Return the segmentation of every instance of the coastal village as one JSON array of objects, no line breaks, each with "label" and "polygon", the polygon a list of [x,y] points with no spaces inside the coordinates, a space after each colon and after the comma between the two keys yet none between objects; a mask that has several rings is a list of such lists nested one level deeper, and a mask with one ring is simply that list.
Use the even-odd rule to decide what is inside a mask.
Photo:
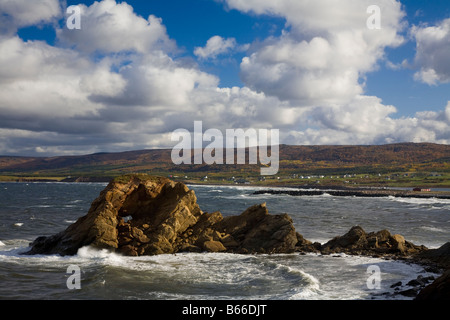
[{"label": "coastal village", "polygon": [[[324,174],[315,175],[297,174],[269,176],[265,176],[237,175],[229,177],[225,177],[219,174],[209,174],[198,176],[194,176],[171,174],[167,176],[168,178],[186,182],[205,184],[212,184],[216,183],[221,184],[248,185],[290,185],[321,186],[342,186],[355,187],[359,186],[398,187],[403,187],[416,192],[429,192],[433,189],[428,186],[445,177],[442,173],[432,173],[403,173],[381,174],[364,174],[322,175]],[[431,182],[427,186],[419,185],[415,185],[413,181],[418,180]]]}]

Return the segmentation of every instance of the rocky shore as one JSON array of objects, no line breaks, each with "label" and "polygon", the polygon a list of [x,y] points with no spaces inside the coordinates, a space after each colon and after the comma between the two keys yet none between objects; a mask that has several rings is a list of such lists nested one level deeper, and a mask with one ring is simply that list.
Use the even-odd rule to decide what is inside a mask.
[{"label": "rocky shore", "polygon": [[[168,254],[183,252],[224,252],[245,254],[250,253],[312,253],[328,254],[345,253],[351,255],[365,255],[390,259],[400,259],[448,270],[450,266],[450,242],[439,249],[433,250],[413,244],[400,235],[392,234],[386,230],[368,233],[358,226],[353,227],[344,236],[338,236],[323,244],[313,243],[305,238],[295,230],[291,217],[286,214],[270,215],[265,203],[252,206],[239,215],[224,217],[219,211],[210,213],[203,212],[198,205],[195,193],[182,183],[172,181],[166,178],[143,175],[129,175],[113,179],[91,205],[88,213],[60,233],[47,237],[39,237],[30,244],[30,250],[25,254],[47,254],[76,255],[80,247],[91,246],[101,249],[108,249],[129,256]],[[449,276],[447,272],[418,295],[418,299],[450,298],[449,291]],[[425,284],[425,280],[419,278],[418,283]]]}]

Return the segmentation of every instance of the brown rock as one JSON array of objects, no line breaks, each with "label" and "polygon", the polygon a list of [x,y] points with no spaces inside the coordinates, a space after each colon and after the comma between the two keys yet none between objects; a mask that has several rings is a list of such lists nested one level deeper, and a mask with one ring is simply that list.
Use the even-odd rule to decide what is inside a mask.
[{"label": "brown rock", "polygon": [[[136,239],[139,245],[147,245],[150,241],[154,246],[146,246],[144,251],[151,253],[154,247],[159,248],[154,252],[163,253],[172,253],[173,249],[171,245],[179,232],[183,232],[188,227],[194,224],[202,213],[196,202],[195,194],[183,184],[174,182],[164,178],[145,175],[130,175],[114,179],[101,193],[98,198],[94,200],[87,215],[83,217],[59,234],[49,237],[40,237],[33,242],[29,254],[49,254],[74,255],[80,247],[89,245],[99,248],[120,249],[119,245],[130,245],[128,239]],[[131,216],[132,220],[127,223],[123,222],[122,217]],[[125,252],[132,252],[126,249],[118,251]],[[136,248],[136,252],[143,251]]]},{"label": "brown rock", "polygon": [[30,254],[49,254],[73,255],[83,246],[90,245],[94,247],[115,250],[125,255],[149,255],[190,251],[196,252],[200,249],[213,252],[293,252],[298,241],[298,235],[295,231],[291,218],[287,215],[269,215],[265,204],[251,207],[238,216],[223,218],[220,212],[203,213],[197,204],[195,193],[182,183],[177,183],[165,178],[142,175],[130,175],[113,179],[92,204],[88,214],[59,234],[49,237],[39,237],[31,245]]},{"label": "brown rock", "polygon": [[381,255],[410,256],[423,251],[427,250],[427,248],[423,246],[417,246],[405,240],[403,236],[399,235],[391,235],[388,230],[383,230],[376,232],[366,233],[360,226],[355,226],[348,232],[345,235],[336,237],[324,244],[321,249],[322,253],[326,254],[343,252],[344,253],[356,255],[372,255],[379,256]]},{"label": "brown rock", "polygon": [[450,301],[450,269],[448,269],[443,275],[438,278],[431,284],[426,287],[420,291],[415,300],[435,300]]},{"label": "brown rock", "polygon": [[[224,218],[223,221],[219,222],[215,227],[220,232],[230,234],[233,240],[233,252],[251,252],[274,253],[285,253],[294,252],[297,242],[297,235],[291,218],[287,214],[277,215],[269,215],[265,202],[262,204],[253,206],[244,211],[241,215]],[[237,247],[235,242],[240,243]]]},{"label": "brown rock", "polygon": [[405,245],[406,245],[405,239],[403,236],[396,234],[397,235],[393,235],[390,240],[391,240],[393,247],[397,250],[402,253],[405,253],[406,249]]},{"label": "brown rock", "polygon": [[450,269],[450,242],[447,242],[439,248],[435,249],[431,249],[420,252],[414,257],[422,262],[427,263],[431,263],[436,265],[440,268],[445,269]]},{"label": "brown rock", "polygon": [[322,253],[341,253],[339,252],[351,253],[349,252],[360,250],[365,247],[368,243],[366,236],[366,232],[359,226],[355,226],[350,229],[346,234],[342,236],[338,236],[329,241],[322,246]]},{"label": "brown rock", "polygon": [[221,242],[212,240],[210,241],[206,241],[203,243],[203,247],[206,251],[211,252],[223,252],[227,250],[226,248]]}]

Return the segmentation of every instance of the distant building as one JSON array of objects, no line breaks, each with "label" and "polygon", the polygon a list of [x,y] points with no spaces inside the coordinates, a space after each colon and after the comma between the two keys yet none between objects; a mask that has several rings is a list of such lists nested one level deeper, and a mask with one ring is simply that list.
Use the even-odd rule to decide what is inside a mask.
[{"label": "distant building", "polygon": [[413,191],[418,192],[429,192],[432,190],[430,189],[418,188],[414,188]]}]

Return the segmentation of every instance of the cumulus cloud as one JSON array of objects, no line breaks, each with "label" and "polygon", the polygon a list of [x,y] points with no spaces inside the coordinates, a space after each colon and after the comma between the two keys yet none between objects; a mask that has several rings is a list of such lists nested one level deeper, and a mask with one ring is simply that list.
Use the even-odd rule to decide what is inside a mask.
[{"label": "cumulus cloud", "polygon": [[229,38],[225,39],[222,37],[217,35],[210,38],[206,43],[205,47],[195,47],[194,54],[201,59],[214,59],[220,55],[227,54],[233,51],[244,51],[249,48],[249,44],[242,45],[238,45],[235,38]]},{"label": "cumulus cloud", "polygon": [[[431,112],[418,113],[414,116],[394,119],[397,109],[393,106],[383,104],[379,97],[364,96],[364,80],[366,75],[378,68],[378,63],[385,59],[385,48],[396,47],[405,42],[401,34],[406,25],[403,19],[405,15],[399,2],[390,0],[374,1],[361,1],[347,0],[338,2],[330,0],[308,1],[225,0],[229,7],[245,12],[278,16],[286,18],[286,27],[280,37],[270,37],[257,47],[251,55],[243,59],[241,65],[241,76],[245,84],[251,89],[289,103],[291,114],[299,115],[283,135],[286,143],[303,144],[373,144],[409,141],[419,142],[430,141],[445,143],[450,142],[450,131],[448,119],[444,117],[445,112]],[[374,30],[367,28],[367,8],[375,3],[381,10],[381,30]],[[444,62],[448,55],[438,52],[426,58]],[[429,41],[434,45],[445,48],[442,42],[437,44],[433,37]],[[431,69],[426,76],[435,77],[438,71]],[[415,33],[420,42],[422,34],[419,30]],[[441,30],[441,42],[450,38],[443,35]],[[427,51],[433,51],[430,44]],[[437,30],[428,30],[435,34]],[[450,52],[446,49],[441,52]]]},{"label": "cumulus cloud", "polygon": [[[57,33],[60,46],[53,46],[41,41],[24,41],[16,35],[6,35],[0,39],[0,126],[4,132],[1,153],[21,152],[60,153],[132,149],[170,146],[170,132],[178,127],[185,127],[202,117],[202,112],[221,99],[215,96],[218,83],[217,77],[201,71],[194,65],[185,63],[182,59],[178,61],[169,55],[173,50],[177,50],[175,42],[169,38],[161,19],[151,16],[146,20],[135,14],[128,4],[105,0],[87,7],[82,5],[82,30],[57,29]],[[186,125],[186,119],[193,120]]]},{"label": "cumulus cloud", "polygon": [[145,19],[134,12],[133,7],[125,2],[118,3],[114,0],[104,0],[99,2],[95,2],[89,7],[81,4],[77,6],[81,8],[82,26],[81,30],[71,30],[67,28],[62,28],[57,30],[57,35],[62,44],[75,48],[80,51],[89,53],[96,52],[105,53],[134,51],[141,53],[146,53],[159,50],[168,51],[175,49],[176,45],[174,41],[169,38],[161,19],[153,15]]},{"label": "cumulus cloud", "polygon": [[440,22],[435,26],[414,26],[411,32],[417,42],[415,62],[420,69],[415,75],[415,79],[431,85],[450,82],[450,18]]},{"label": "cumulus cloud", "polygon": [[23,27],[56,21],[62,14],[61,6],[58,0],[43,0],[30,2],[29,0],[0,0],[0,31],[4,34],[10,34],[15,32],[19,27]]},{"label": "cumulus cloud", "polygon": [[[302,124],[306,128],[302,130],[294,130],[286,131],[284,138],[286,143],[311,145],[318,144],[384,144],[400,142],[430,142],[446,144],[450,143],[450,100],[443,111],[437,112],[433,111],[417,112],[413,117],[402,117],[398,119],[394,118],[396,111],[395,107],[383,105],[378,97],[358,96],[349,106],[321,108],[312,108],[304,112]],[[370,108],[359,108],[365,104]]]},{"label": "cumulus cloud", "polygon": [[264,44],[249,56],[243,59],[241,66],[242,78],[247,86],[255,90],[259,90],[278,97],[282,100],[295,100],[304,105],[314,105],[336,103],[344,103],[365,91],[360,80],[367,73],[377,68],[377,63],[384,55],[385,48],[398,46],[404,41],[399,32],[403,26],[402,19],[404,15],[399,2],[389,0],[377,1],[382,10],[382,31],[375,31],[368,28],[366,22],[368,18],[367,7],[373,4],[372,0],[357,1],[349,0],[336,2],[331,0],[309,1],[227,0],[228,5],[232,8],[247,12],[276,15],[285,18],[288,26],[281,37],[267,39]]}]

